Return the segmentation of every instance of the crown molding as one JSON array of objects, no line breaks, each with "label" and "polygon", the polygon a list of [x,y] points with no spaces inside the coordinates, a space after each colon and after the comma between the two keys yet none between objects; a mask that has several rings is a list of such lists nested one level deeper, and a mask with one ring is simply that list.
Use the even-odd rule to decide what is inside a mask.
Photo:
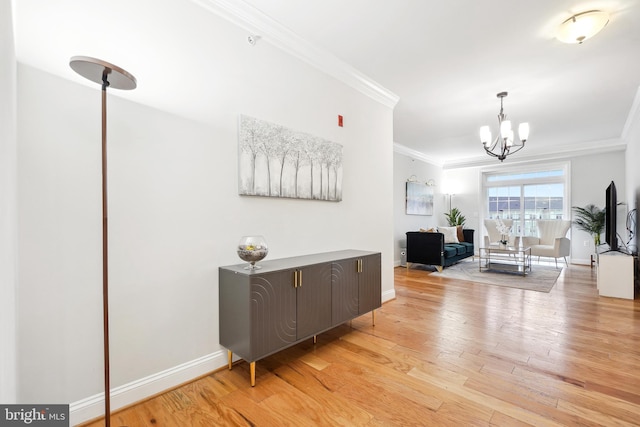
[{"label": "crown molding", "polygon": [[[627,144],[622,138],[613,138],[615,139],[600,140],[577,144],[569,144],[555,147],[535,150],[529,150],[526,154],[522,153],[512,157],[508,157],[504,164],[512,165],[522,163],[528,163],[541,160],[547,161],[571,158],[578,156],[598,154],[626,150]],[[394,142],[394,152],[440,167],[444,170],[449,169],[490,166],[498,164],[495,158],[490,157],[483,155],[457,160],[449,160],[439,161],[421,152]]]},{"label": "crown molding", "polygon": [[393,151],[400,154],[422,161],[441,168],[444,166],[444,163],[436,161],[433,157],[429,157],[425,154],[421,152],[407,147],[401,144],[393,142]]},{"label": "crown molding", "polygon": [[640,87],[638,87],[631,107],[626,120],[621,136],[622,140],[626,141],[629,132],[632,126],[636,123],[640,123]]},{"label": "crown molding", "polygon": [[327,51],[317,47],[257,9],[241,0],[191,0],[192,2],[246,30],[253,35],[292,55],[364,94],[376,101],[390,108],[394,108],[399,101],[399,97],[373,80]]},{"label": "crown molding", "polygon": [[[546,161],[564,159],[580,156],[606,153],[626,150],[626,143],[619,138],[612,139],[593,141],[577,144],[570,144],[531,151],[514,156],[507,159],[504,164],[511,164],[526,163],[534,161],[542,160]],[[458,161],[445,161],[442,169],[450,169],[496,165],[496,159],[486,156],[479,156]]]}]

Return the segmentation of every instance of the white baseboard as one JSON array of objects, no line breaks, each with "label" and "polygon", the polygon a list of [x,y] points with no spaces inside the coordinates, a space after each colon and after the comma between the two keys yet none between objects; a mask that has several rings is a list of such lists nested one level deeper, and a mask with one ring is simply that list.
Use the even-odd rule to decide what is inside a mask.
[{"label": "white baseboard", "polygon": [[[112,389],[111,394],[111,408],[112,412],[150,397],[209,373],[227,365],[227,353],[224,349],[152,375]],[[102,416],[104,415],[104,392],[70,403],[70,425],[74,426]],[[382,303],[395,298],[395,288],[382,294]]]},{"label": "white baseboard", "polygon": [[[227,351],[221,350],[166,370],[132,382],[112,389],[110,406],[112,412],[189,381],[227,365]],[[104,392],[70,403],[70,425],[74,426],[104,415]]]},{"label": "white baseboard", "polygon": [[395,299],[396,295],[395,294],[395,289],[391,289],[393,290],[386,291],[383,293],[381,299],[383,303],[391,300]]}]

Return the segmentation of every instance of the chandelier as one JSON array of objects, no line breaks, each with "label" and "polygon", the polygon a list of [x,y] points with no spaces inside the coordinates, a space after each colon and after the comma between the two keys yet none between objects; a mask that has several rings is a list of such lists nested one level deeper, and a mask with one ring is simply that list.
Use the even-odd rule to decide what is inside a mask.
[{"label": "chandelier", "polygon": [[512,129],[510,120],[506,120],[506,116],[503,111],[503,99],[509,94],[506,92],[501,92],[496,95],[500,100],[500,111],[498,115],[499,134],[493,141],[490,126],[482,126],[480,129],[480,139],[487,154],[502,161],[509,155],[520,151],[524,146],[529,134],[529,123],[520,123],[518,129],[518,141],[514,141],[514,132]]}]

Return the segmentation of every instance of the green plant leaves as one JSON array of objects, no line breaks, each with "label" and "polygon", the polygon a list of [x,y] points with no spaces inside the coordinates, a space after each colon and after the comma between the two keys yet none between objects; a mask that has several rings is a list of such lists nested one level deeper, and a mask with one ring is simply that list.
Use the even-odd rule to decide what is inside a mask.
[{"label": "green plant leaves", "polygon": [[605,209],[601,209],[592,204],[590,204],[584,207],[573,207],[574,215],[574,219],[573,223],[580,229],[589,233],[594,238],[594,242],[597,247],[600,243],[600,236],[604,230],[606,213]]},{"label": "green plant leaves", "polygon": [[449,226],[456,226],[460,225],[462,226],[464,225],[466,220],[465,216],[463,216],[458,208],[452,208],[449,212],[444,214],[446,216],[447,220]]}]

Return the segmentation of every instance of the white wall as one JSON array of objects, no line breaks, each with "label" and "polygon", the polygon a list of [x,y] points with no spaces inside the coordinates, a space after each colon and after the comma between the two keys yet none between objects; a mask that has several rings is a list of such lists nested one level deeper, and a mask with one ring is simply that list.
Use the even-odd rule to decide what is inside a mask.
[{"label": "white wall", "polygon": [[[215,101],[206,122],[194,122],[119,98],[117,90],[109,91],[109,175],[111,366],[112,387],[126,385],[210,355],[216,368],[224,364],[223,352],[218,343],[217,266],[239,263],[234,249],[242,234],[264,234],[270,246],[269,259],[349,248],[382,252],[383,300],[393,297],[393,227],[392,110],[264,42],[255,56],[232,48],[220,50],[220,63],[227,67],[228,80],[213,86],[203,80],[201,96]],[[19,356],[20,400],[26,402],[76,402],[102,391],[100,155],[100,88],[75,84],[22,64],[18,70],[18,95],[20,254]],[[343,201],[339,203],[298,200],[241,197],[237,195],[237,117],[241,112],[343,144]],[[222,19],[215,30],[228,33],[228,43],[246,43],[244,33]],[[345,128],[337,128],[337,114],[345,117]],[[174,75],[166,75],[165,82],[176,80]],[[247,74],[246,67],[260,72]]]},{"label": "white wall", "polygon": [[[601,208],[605,208],[605,190],[612,180],[616,183],[618,202],[626,203],[625,164],[625,151],[619,151],[606,153],[602,153],[595,155],[581,156],[573,158],[571,162],[572,180],[572,206],[579,206],[583,207],[589,204],[593,204]],[[571,259],[573,263],[590,264],[590,255],[595,253],[593,241],[589,234],[572,226]],[[621,236],[625,236],[624,219],[627,212],[627,205],[618,206],[618,232]],[[604,244],[604,234],[602,240]]]},{"label": "white wall", "polygon": [[[453,191],[454,196],[452,197],[451,206],[459,209],[466,219],[464,227],[475,230],[474,239],[476,248],[478,247],[479,237],[482,231],[478,222],[480,206],[479,192],[481,188],[480,177],[480,170],[476,167],[469,168],[455,169],[445,169],[442,176],[443,184],[450,189],[446,191]],[[443,207],[443,212],[448,211],[448,204]]]},{"label": "white wall", "polygon": [[[406,247],[406,231],[418,231],[421,228],[429,228],[444,224],[445,218],[442,213],[443,209],[444,197],[442,193],[441,179],[442,169],[438,166],[395,152],[393,156],[393,195],[394,233],[394,255],[395,265],[400,265],[400,251],[402,247]],[[407,215],[405,207],[406,195],[406,181],[412,177],[423,183],[431,179],[435,181],[434,194],[434,214],[430,216],[414,215]]]},{"label": "white wall", "polygon": [[0,71],[0,270],[0,335],[2,343],[0,347],[0,402],[7,404],[17,402],[16,363],[16,289],[18,277],[17,258],[17,208],[16,133],[16,65],[12,24],[11,1],[0,1]]}]

